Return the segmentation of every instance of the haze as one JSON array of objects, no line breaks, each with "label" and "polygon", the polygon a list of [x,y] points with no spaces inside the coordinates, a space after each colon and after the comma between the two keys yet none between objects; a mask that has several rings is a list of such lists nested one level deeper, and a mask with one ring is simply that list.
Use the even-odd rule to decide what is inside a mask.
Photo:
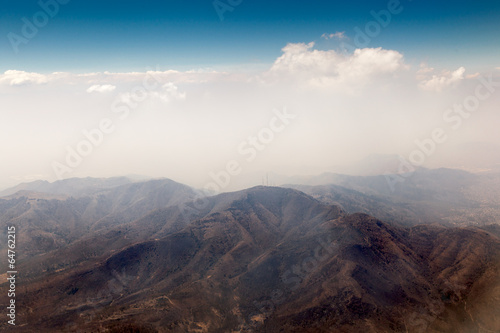
[{"label": "haze", "polygon": [[[228,169],[233,172],[230,182],[222,191],[260,184],[267,173],[291,175],[330,172],[359,173],[355,167],[362,159],[400,156],[415,165],[427,167],[451,167],[484,172],[498,167],[500,140],[498,107],[500,83],[498,29],[498,2],[471,11],[471,5],[439,3],[432,11],[425,4],[404,2],[393,8],[386,2],[353,4],[344,8],[318,3],[314,10],[305,4],[291,4],[284,23],[265,14],[276,10],[275,5],[261,5],[262,13],[255,12],[259,5],[244,1],[223,15],[223,21],[210,2],[190,11],[177,2],[173,6],[185,9],[176,13],[164,7],[165,18],[149,12],[148,16],[134,15],[127,4],[111,12],[112,7],[98,7],[95,20],[86,12],[73,16],[84,3],[74,1],[62,6],[28,43],[19,43],[17,51],[8,38],[4,38],[0,79],[0,133],[2,161],[0,168],[0,188],[37,179],[53,180],[74,177],[105,177],[132,174],[168,178],[196,187],[202,187],[213,180],[212,175]],[[12,8],[12,15],[3,17],[2,37],[11,32],[21,35],[22,17],[31,18],[42,8]],[[110,27],[106,15],[121,29],[133,25],[139,30],[128,34]],[[392,9],[391,20],[379,21],[371,13]],[[369,40],[360,39],[358,29],[364,31],[368,23],[375,27]],[[194,20],[189,29],[170,30],[171,24]],[[305,28],[301,23],[301,15],[319,17]],[[105,35],[90,39],[91,32],[85,33],[85,25],[95,32],[101,28]],[[434,23],[446,11],[454,11],[455,16]],[[156,7],[168,5],[151,2],[147,4],[152,12]],[[438,45],[436,34],[445,39],[447,45]],[[151,28],[157,22],[148,35],[140,34],[141,29]],[[321,8],[330,10],[331,16],[318,13]],[[207,37],[207,28],[213,29],[215,35]],[[467,20],[462,19],[457,13],[466,13]],[[398,172],[397,166],[384,171]],[[72,17],[84,27],[71,22]]]}]

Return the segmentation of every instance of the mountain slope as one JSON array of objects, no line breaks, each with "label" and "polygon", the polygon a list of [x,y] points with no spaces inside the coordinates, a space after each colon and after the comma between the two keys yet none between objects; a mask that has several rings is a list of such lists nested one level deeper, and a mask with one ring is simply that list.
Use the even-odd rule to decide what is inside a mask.
[{"label": "mountain slope", "polygon": [[[30,315],[22,314],[29,320],[24,332],[35,326],[39,332],[56,330],[69,331],[85,330],[104,331],[106,327],[118,330],[128,327],[140,327],[144,330],[164,332],[360,332],[471,332],[479,329],[498,330],[499,298],[500,241],[497,236],[476,228],[447,228],[434,226],[394,227],[365,214],[346,214],[339,207],[326,205],[298,191],[289,189],[257,187],[252,189],[212,197],[199,218],[178,231],[140,242],[109,254],[93,264],[48,274],[46,279],[33,280],[22,295],[24,309],[30,309]],[[59,304],[56,309],[48,304]]]},{"label": "mountain slope", "polygon": [[311,178],[308,182],[316,185],[284,185],[282,186],[298,189],[328,204],[338,204],[350,212],[363,212],[377,217],[391,223],[398,223],[409,226],[424,223],[438,223],[443,225],[462,226],[473,225],[480,226],[498,223],[500,219],[500,205],[498,200],[500,185],[500,174],[478,175],[459,170],[445,169],[418,169],[417,171],[403,175],[373,176],[366,177],[326,174]]},{"label": "mountain slope", "polygon": [[[197,193],[188,186],[166,179],[126,184],[104,189],[100,185],[93,190],[87,191],[94,194],[75,197],[58,194],[23,191],[0,199],[0,224],[4,226],[15,225],[18,231],[20,247],[20,258],[49,252],[66,246],[89,234],[97,233],[101,230],[135,221],[155,210],[179,205],[194,198]],[[94,180],[85,179],[80,182],[75,181],[71,183],[85,183],[90,187]],[[106,185],[115,184],[116,180],[112,180]],[[2,242],[2,249],[6,247],[6,242]]]}]

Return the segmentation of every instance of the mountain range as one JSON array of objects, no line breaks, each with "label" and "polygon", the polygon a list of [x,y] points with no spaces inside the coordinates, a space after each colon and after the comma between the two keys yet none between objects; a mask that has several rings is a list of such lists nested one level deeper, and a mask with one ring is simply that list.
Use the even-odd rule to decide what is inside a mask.
[{"label": "mountain range", "polygon": [[[478,175],[455,170],[419,170],[398,185],[394,191],[387,191],[384,176],[357,177],[325,174],[315,185],[299,184],[276,187],[261,186],[205,197],[197,190],[167,179],[135,181],[125,178],[99,179],[73,179],[52,183],[39,182],[27,184],[2,192],[0,199],[0,221],[4,227],[16,225],[18,241],[18,323],[14,329],[5,322],[0,323],[0,330],[24,332],[424,332],[500,332],[500,231],[495,203],[497,175]],[[4,234],[0,248],[6,253],[6,238]],[[2,283],[0,293],[5,295],[9,285]]]}]

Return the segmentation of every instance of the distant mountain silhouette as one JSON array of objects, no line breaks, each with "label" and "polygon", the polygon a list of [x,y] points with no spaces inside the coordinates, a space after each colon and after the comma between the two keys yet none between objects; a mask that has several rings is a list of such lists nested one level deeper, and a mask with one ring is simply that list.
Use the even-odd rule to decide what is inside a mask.
[{"label": "distant mountain silhouette", "polygon": [[111,188],[122,185],[129,184],[133,182],[131,179],[125,177],[103,178],[94,178],[89,177],[85,178],[73,178],[52,182],[40,180],[27,183],[23,183],[14,187],[4,190],[0,192],[0,197],[8,196],[22,190],[55,194],[63,194],[69,196],[78,196],[89,195],[102,190]]},{"label": "distant mountain silhouette", "polygon": [[422,169],[403,175],[385,175],[361,177],[332,174],[324,174],[293,185],[282,186],[298,189],[326,203],[333,204],[338,204],[349,212],[363,212],[392,223],[407,225],[413,225],[423,223],[435,223],[459,226],[496,224],[500,219],[500,207],[497,202],[500,195],[500,174],[486,174],[478,175],[460,170],[446,169]]}]

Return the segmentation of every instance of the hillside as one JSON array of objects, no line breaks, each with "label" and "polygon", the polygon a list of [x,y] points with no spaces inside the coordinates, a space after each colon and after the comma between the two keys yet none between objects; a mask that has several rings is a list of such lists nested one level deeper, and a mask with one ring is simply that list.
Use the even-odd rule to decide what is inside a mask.
[{"label": "hillside", "polygon": [[[296,190],[265,187],[257,187],[247,190],[210,197],[209,202],[193,221],[177,230],[166,227],[176,217],[176,207],[160,210],[156,220],[153,214],[126,226],[132,231],[123,237],[125,225],[109,229],[110,241],[131,237],[134,244],[115,246],[82,265],[69,266],[58,272],[46,272],[38,278],[33,277],[19,296],[21,301],[19,317],[27,318],[26,326],[16,328],[20,332],[41,332],[66,331],[120,331],[134,327],[145,332],[360,332],[472,332],[480,329],[494,331],[500,330],[499,314],[500,240],[496,235],[473,227],[456,228],[422,225],[409,228],[391,225],[365,214],[348,214],[338,207],[324,204]],[[88,247],[105,247],[104,239],[87,242]],[[137,233],[141,225],[144,234]]]},{"label": "hillside", "polygon": [[410,226],[423,223],[453,226],[483,226],[491,224],[497,224],[500,219],[500,204],[498,200],[500,188],[500,174],[495,173],[487,174],[473,174],[465,171],[441,168],[443,169],[419,169],[412,173],[402,175],[352,176],[333,174],[324,174],[306,179],[302,179],[300,183],[286,185],[282,186],[300,190],[328,204],[337,204],[345,208],[349,212],[363,212],[377,217],[385,221]]},{"label": "hillside", "polygon": [[[196,192],[189,187],[166,179],[132,183],[121,185],[114,180],[104,181],[89,178],[78,180],[71,180],[70,184],[79,184],[81,188],[85,188],[87,194],[79,196],[72,196],[69,192],[65,193],[61,189],[71,187],[66,181],[52,183],[46,188],[47,192],[19,191],[6,197],[0,198],[0,223],[5,226],[10,225],[16,225],[20,244],[20,258],[49,252],[56,249],[62,248],[87,235],[95,233],[106,228],[128,223],[136,220],[158,209],[178,205],[195,197]],[[5,250],[6,242],[2,242],[0,248]],[[108,188],[103,188],[102,183],[107,184]],[[111,184],[118,185],[111,188]]]}]

